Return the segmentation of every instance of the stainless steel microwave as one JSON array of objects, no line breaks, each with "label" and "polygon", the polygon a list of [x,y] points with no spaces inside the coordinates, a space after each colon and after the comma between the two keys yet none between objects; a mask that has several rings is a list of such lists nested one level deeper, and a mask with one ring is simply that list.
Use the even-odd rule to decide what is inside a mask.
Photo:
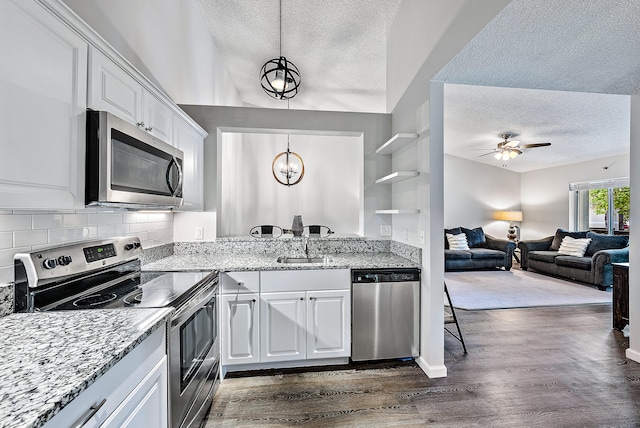
[{"label": "stainless steel microwave", "polygon": [[87,111],[86,185],[85,190],[86,205],[137,208],[175,208],[183,204],[182,186],[183,182],[183,152],[165,142],[157,139],[147,132],[107,112],[101,111]]}]

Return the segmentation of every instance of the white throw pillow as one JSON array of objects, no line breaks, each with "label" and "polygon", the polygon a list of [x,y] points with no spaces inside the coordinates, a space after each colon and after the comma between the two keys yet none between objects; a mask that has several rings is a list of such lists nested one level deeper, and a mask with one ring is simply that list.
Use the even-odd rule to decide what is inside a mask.
[{"label": "white throw pillow", "polygon": [[469,250],[468,242],[467,241],[466,234],[462,233],[454,235],[452,234],[446,233],[447,240],[449,244],[449,248],[452,250]]},{"label": "white throw pillow", "polygon": [[580,239],[569,237],[571,236],[565,236],[562,241],[559,249],[558,254],[580,257],[583,257],[590,242],[592,238],[580,238]]}]

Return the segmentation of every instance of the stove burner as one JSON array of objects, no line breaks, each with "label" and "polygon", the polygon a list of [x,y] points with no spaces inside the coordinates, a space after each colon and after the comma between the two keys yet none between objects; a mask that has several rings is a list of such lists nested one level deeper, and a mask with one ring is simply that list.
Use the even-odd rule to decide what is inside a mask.
[{"label": "stove burner", "polygon": [[73,304],[74,306],[82,308],[83,307],[89,307],[98,306],[105,303],[112,301],[117,298],[117,295],[113,293],[108,293],[106,294],[95,294],[80,298],[74,301]]},{"label": "stove burner", "polygon": [[172,292],[171,290],[153,290],[151,291],[140,291],[134,294],[131,294],[125,297],[123,300],[127,305],[135,305],[141,303],[144,296],[145,302],[151,302],[156,301],[163,302],[166,298],[171,296]]}]

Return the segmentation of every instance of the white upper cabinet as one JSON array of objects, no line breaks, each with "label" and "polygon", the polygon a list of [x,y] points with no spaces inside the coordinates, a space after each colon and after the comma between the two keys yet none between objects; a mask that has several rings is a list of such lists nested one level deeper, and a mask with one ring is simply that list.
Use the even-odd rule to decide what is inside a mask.
[{"label": "white upper cabinet", "polygon": [[75,208],[84,206],[84,173],[87,70],[87,43],[68,27],[52,15],[39,3],[21,0],[0,0],[0,135],[0,208]]},{"label": "white upper cabinet", "polygon": [[173,127],[173,112],[167,105],[146,89],[143,89],[143,110],[142,121],[138,124],[154,136],[170,144],[171,144],[173,135],[172,131]]},{"label": "white upper cabinet", "polygon": [[121,118],[139,126],[143,126],[142,109],[143,88],[139,82],[96,48],[91,47],[90,52],[90,60],[88,106],[94,110],[107,111]]},{"label": "white upper cabinet", "polygon": [[204,191],[204,164],[203,160],[204,140],[204,135],[200,133],[193,127],[176,115],[173,115],[173,145],[183,152],[184,156],[183,171],[183,204],[180,210],[199,211],[203,211]]}]

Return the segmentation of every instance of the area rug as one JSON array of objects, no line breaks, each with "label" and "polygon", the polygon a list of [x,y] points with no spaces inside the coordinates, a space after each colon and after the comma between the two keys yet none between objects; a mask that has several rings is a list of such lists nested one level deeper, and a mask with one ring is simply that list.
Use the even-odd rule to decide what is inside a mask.
[{"label": "area rug", "polygon": [[467,310],[476,310],[550,306],[595,304],[609,304],[613,301],[611,291],[600,291],[595,288],[531,272],[521,270],[516,268],[510,271],[485,271],[445,272],[445,281],[454,307]]}]

